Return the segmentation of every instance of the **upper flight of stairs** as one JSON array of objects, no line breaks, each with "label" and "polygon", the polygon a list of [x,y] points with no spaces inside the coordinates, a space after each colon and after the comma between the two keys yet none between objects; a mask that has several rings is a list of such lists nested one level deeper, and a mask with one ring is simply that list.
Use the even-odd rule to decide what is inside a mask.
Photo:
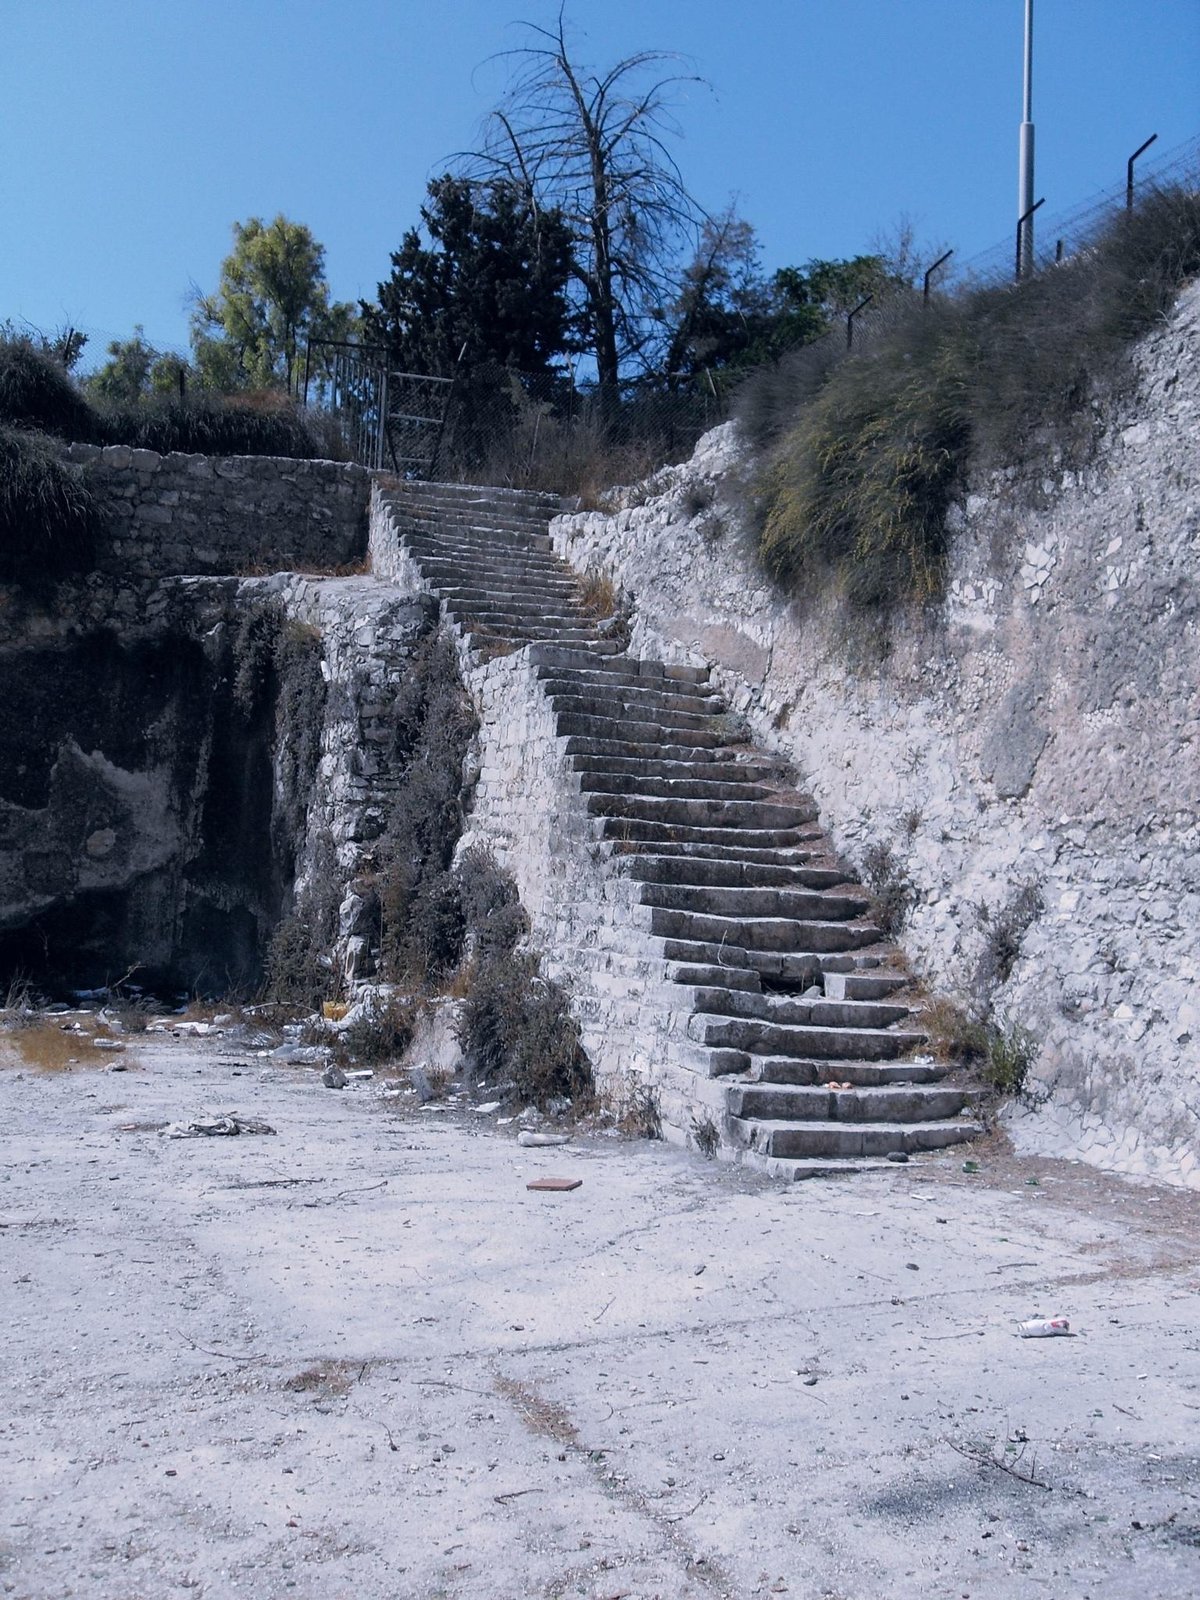
[{"label": "upper flight of stairs", "polygon": [[969,1114],[969,1092],[943,1083],[944,1069],[914,1055],[925,1042],[902,995],[910,982],[900,953],[870,921],[868,895],[835,858],[810,797],[794,790],[778,758],[743,746],[706,669],[633,659],[580,604],[577,577],[552,551],[547,523],[563,506],[555,495],[409,482],[386,492],[392,519],[425,584],[471,649],[484,655],[527,645],[598,837],[608,843],[610,869],[632,878],[671,979],[689,990],[691,1055],[703,1072],[727,1079],[723,1138],[759,1164],[799,1176],[835,1163],[933,1149],[974,1137],[983,1130]]}]

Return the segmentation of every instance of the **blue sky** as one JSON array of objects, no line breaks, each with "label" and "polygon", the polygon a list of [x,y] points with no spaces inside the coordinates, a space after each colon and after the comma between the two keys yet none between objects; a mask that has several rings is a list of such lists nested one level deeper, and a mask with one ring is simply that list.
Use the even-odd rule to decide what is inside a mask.
[{"label": "blue sky", "polygon": [[[214,288],[234,219],[283,213],[309,225],[326,247],[328,280],[338,299],[372,294],[404,229],[416,221],[426,182],[472,137],[504,85],[504,68],[486,58],[521,41],[514,20],[552,21],[558,7],[543,0],[0,0],[0,315],[48,329],[69,322],[92,332],[93,353],[140,322],[159,347],[186,347],[188,287]],[[759,232],[765,268],[860,252],[907,215],[928,243],[953,245],[964,259],[1009,236],[1015,216],[1017,125],[1020,117],[1022,0],[589,0],[567,0],[580,58],[603,66],[644,47],[685,52],[712,87],[691,89],[679,107],[678,159],[693,193],[712,211],[733,198]],[[1038,188],[1049,216],[1123,180],[1126,156],[1153,131],[1163,151],[1200,133],[1200,4],[1195,0],[1036,0]]]}]

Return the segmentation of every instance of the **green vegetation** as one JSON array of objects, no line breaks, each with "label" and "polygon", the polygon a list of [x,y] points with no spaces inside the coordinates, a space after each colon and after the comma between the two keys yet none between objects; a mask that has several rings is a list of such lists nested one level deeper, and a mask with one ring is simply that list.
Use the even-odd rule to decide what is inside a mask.
[{"label": "green vegetation", "polygon": [[350,306],[331,303],[324,275],[324,250],[307,227],[278,214],[268,225],[257,217],[233,225],[234,247],[222,264],[219,286],[213,294],[198,297],[192,319],[192,341],[196,367],[203,387],[225,393],[277,388],[294,397],[303,379],[302,347],[306,338],[347,338],[354,318]]},{"label": "green vegetation", "polygon": [[317,454],[317,446],[297,410],[282,395],[266,393],[224,396],[208,392],[192,393],[184,399],[170,393],[136,396],[137,374],[147,350],[122,355],[124,377],[111,371],[105,385],[96,380],[81,386],[58,359],[25,334],[0,333],[0,424],[14,430],[37,431],[65,441],[99,444],[124,444],[165,453],[172,451],[218,455],[266,455],[308,459]]},{"label": "green vegetation", "polygon": [[592,1102],[594,1090],[590,1064],[581,1043],[578,1025],[570,1015],[564,990],[541,975],[535,952],[515,948],[528,927],[513,881],[482,848],[467,852],[460,864],[463,901],[468,910],[468,963],[464,978],[465,994],[458,1034],[472,1076],[478,1083],[494,1076],[512,1084],[519,1099],[544,1109],[554,1099],[568,1099],[580,1110]]},{"label": "green vegetation", "polygon": [[90,565],[94,539],[100,525],[96,505],[79,472],[61,461],[53,441],[40,434],[19,431],[0,425],[0,583],[16,583],[35,589]]},{"label": "green vegetation", "polygon": [[915,294],[862,353],[841,361],[833,340],[795,352],[746,384],[738,411],[752,438],[767,450],[758,485],[762,516],[760,550],[767,569],[790,590],[834,589],[854,607],[876,611],[901,601],[938,595],[947,551],[946,511],[964,488],[969,470],[1019,462],[1035,441],[1040,457],[1055,449],[1069,465],[1085,462],[1096,437],[1096,402],[1129,379],[1129,345],[1166,313],[1182,281],[1200,271],[1200,196],[1181,188],[1150,193],[1131,215],[1120,214],[1091,248],[1017,286],[970,288],[924,308]]}]

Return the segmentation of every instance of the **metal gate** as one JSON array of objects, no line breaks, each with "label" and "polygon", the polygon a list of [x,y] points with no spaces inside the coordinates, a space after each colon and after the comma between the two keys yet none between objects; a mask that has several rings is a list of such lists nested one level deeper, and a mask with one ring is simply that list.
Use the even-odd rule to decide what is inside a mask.
[{"label": "metal gate", "polygon": [[321,403],[337,422],[345,449],[353,461],[376,470],[388,467],[402,475],[427,478],[436,475],[438,453],[444,433],[453,383],[450,378],[393,371],[388,366],[386,348],[339,341],[310,341],[305,355],[304,404],[308,407],[310,386],[321,385]]}]

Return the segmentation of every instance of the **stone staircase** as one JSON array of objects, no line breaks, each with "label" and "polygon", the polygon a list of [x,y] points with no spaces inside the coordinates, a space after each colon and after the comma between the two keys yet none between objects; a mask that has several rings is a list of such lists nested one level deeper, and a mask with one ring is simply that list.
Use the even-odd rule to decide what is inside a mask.
[{"label": "stone staircase", "polygon": [[914,1055],[924,1043],[903,996],[910,982],[901,954],[870,921],[868,892],[848,878],[821,829],[812,798],[796,792],[778,758],[745,747],[705,669],[630,658],[608,624],[582,607],[578,577],[552,552],[547,523],[563,507],[555,495],[407,482],[383,493],[390,519],[418,575],[477,660],[524,647],[549,704],[610,873],[633,880],[635,921],[662,959],[665,976],[683,989],[689,1065],[703,1077],[725,1081],[721,1141],[755,1164],[795,1175],[956,1144],[983,1131],[969,1113],[970,1092],[944,1083],[945,1069]]}]

